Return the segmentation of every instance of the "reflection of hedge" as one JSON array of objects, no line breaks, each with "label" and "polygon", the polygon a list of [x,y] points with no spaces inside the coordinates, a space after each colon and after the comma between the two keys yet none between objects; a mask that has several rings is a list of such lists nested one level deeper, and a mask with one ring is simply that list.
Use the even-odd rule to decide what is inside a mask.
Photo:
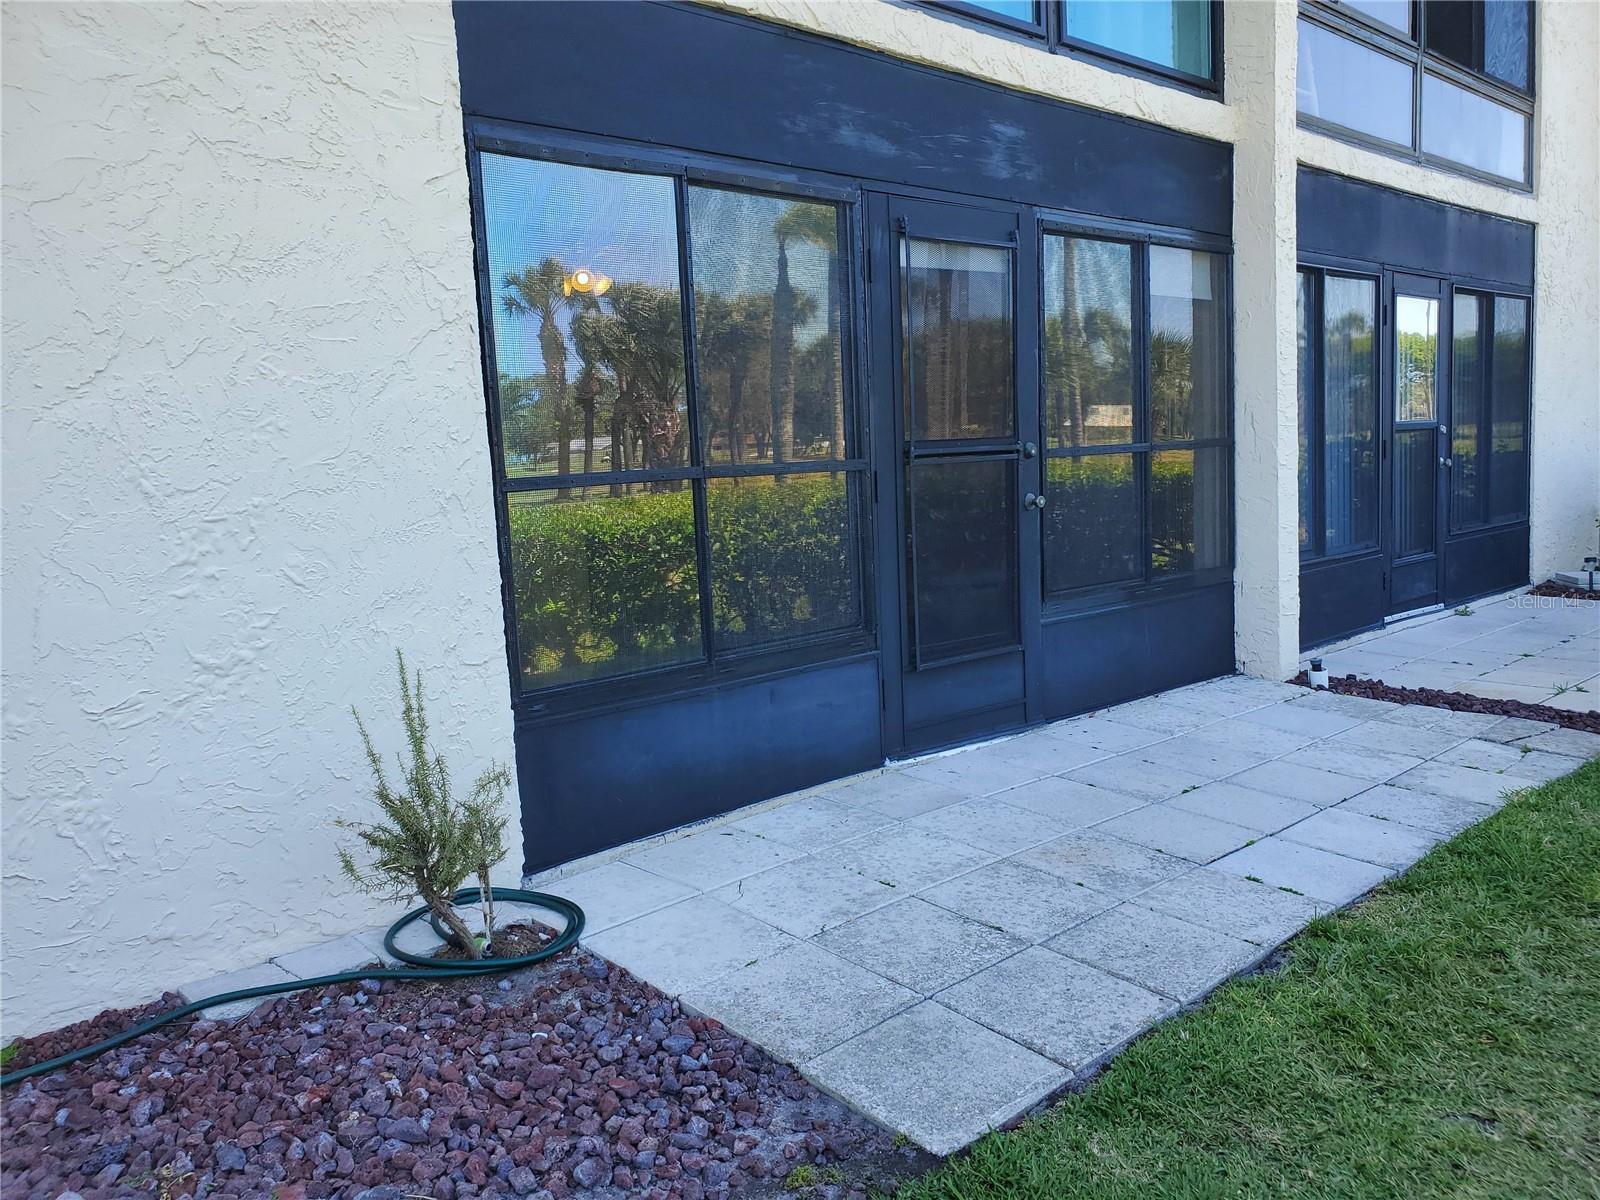
[{"label": "reflection of hedge", "polygon": [[[659,663],[701,658],[692,491],[682,490],[614,497],[592,487],[588,499],[511,507],[510,534],[521,663],[531,682],[547,684],[620,673]],[[713,609],[720,644],[734,646],[845,625],[855,620],[845,476],[790,478],[777,485],[768,477],[719,482],[708,489]]]},{"label": "reflection of hedge", "polygon": [[[1062,578],[1060,571],[1051,573],[1051,587],[1070,587],[1125,576],[1124,557],[1143,553],[1137,543],[1139,521],[1131,456],[1119,454],[1085,456],[1077,459],[1074,471],[1063,466],[1069,460],[1053,459],[1046,489],[1050,499],[1048,536],[1058,545],[1045,547],[1047,556],[1056,555],[1058,563],[1069,570],[1089,572],[1089,579]],[[1180,452],[1167,452],[1169,456],[1152,461],[1148,505],[1151,515],[1152,557],[1155,571],[1180,571],[1192,568],[1195,549],[1195,486],[1193,457],[1176,457]]]}]

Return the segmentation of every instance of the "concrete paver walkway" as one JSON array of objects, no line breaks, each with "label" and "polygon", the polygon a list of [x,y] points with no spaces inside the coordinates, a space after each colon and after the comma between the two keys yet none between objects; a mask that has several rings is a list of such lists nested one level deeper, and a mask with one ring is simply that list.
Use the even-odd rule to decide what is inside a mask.
[{"label": "concrete paver walkway", "polygon": [[1554,599],[1524,593],[1412,619],[1316,650],[1333,675],[1355,674],[1397,686],[1434,688],[1580,711],[1600,711],[1600,601]]},{"label": "concrete paver walkway", "polygon": [[[1500,805],[1506,792],[1565,774],[1600,751],[1600,738],[1545,724],[1317,693],[1287,685],[1233,676],[835,784],[682,834],[623,849],[601,864],[540,881],[586,908],[586,944],[800,1068],[818,1085],[938,1154],[954,1151],[1091,1071],[1145,1030],[1266,955],[1316,915],[1352,900]],[[1517,655],[1523,646],[1588,647],[1589,631],[1563,610],[1518,611],[1492,605],[1496,612],[1411,641],[1432,653],[1479,639]]]}]

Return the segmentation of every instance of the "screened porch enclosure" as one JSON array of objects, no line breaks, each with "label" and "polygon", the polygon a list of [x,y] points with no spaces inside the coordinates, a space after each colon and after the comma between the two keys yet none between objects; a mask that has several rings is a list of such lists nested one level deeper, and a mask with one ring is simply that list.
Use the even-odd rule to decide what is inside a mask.
[{"label": "screened porch enclosure", "polygon": [[[1227,148],[1114,118],[981,87],[759,24],[672,7],[642,6],[618,29],[591,5],[457,5],[511,685],[529,870],[902,757],[1222,673],[1232,668],[1230,164]],[[1036,145],[1074,143],[1105,171],[1067,174],[948,153],[949,144],[992,120],[1010,120]],[[578,102],[559,56],[533,75],[507,46],[591,45],[638,77],[630,90]],[[895,131],[892,142],[795,128],[796,99],[822,79],[857,121]],[[690,77],[749,98],[735,121],[683,104]],[[1129,141],[1146,152],[1135,180],[1125,179]],[[670,62],[645,44],[683,47]]]},{"label": "screened porch enclosure", "polygon": [[1387,617],[1490,595],[1528,582],[1529,366],[1533,240],[1531,227],[1302,169],[1300,176],[1299,371],[1298,401],[1302,647],[1314,646],[1382,623]]}]

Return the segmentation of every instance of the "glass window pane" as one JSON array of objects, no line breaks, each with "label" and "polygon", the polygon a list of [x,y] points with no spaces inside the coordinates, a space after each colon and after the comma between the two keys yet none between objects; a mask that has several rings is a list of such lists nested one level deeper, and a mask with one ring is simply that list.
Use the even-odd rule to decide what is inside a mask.
[{"label": "glass window pane", "polygon": [[1526,89],[1529,82],[1530,43],[1530,5],[1526,0],[1425,0],[1425,42],[1427,50],[1469,69],[1499,79],[1516,87]]},{"label": "glass window pane", "polygon": [[1298,543],[1301,552],[1312,550],[1310,532],[1315,518],[1313,510],[1314,486],[1311,469],[1312,406],[1315,398],[1315,371],[1314,348],[1309,326],[1314,305],[1315,278],[1311,272],[1301,271],[1298,276],[1297,303],[1297,430],[1299,501]]},{"label": "glass window pane", "polygon": [[1065,7],[1067,36],[1136,58],[1204,78],[1211,78],[1211,8],[1209,0],[1069,0]]},{"label": "glass window pane", "polygon": [[908,354],[907,373],[908,427],[918,441],[1015,436],[1011,255],[1005,249],[907,238],[905,282]]},{"label": "glass window pane", "polygon": [[694,291],[699,417],[706,461],[747,463],[847,457],[840,329],[841,300],[837,210],[835,205],[690,185],[688,204]]},{"label": "glass window pane", "polygon": [[1457,530],[1483,524],[1484,491],[1479,450],[1484,400],[1484,384],[1481,367],[1480,319],[1481,297],[1470,293],[1457,293],[1453,305],[1451,376],[1451,523]]},{"label": "glass window pane", "polygon": [[1409,36],[1411,31],[1411,0],[1338,0],[1338,7],[1351,10]]},{"label": "glass window pane", "polygon": [[512,477],[681,466],[689,462],[676,211],[672,179],[484,153],[481,157],[487,249],[506,474]]},{"label": "glass window pane", "polygon": [[910,620],[919,662],[923,664],[1017,644],[1019,639],[1016,466],[1014,460],[953,460],[918,461],[909,467],[911,565],[915,601]]},{"label": "glass window pane", "polygon": [[1133,420],[1134,388],[1132,306],[1133,247],[1125,244],[1049,235],[1044,240],[1045,355],[1047,401],[1046,444],[1052,447],[1134,442]]},{"label": "glass window pane", "polygon": [[1034,23],[1038,20],[1033,0],[964,0],[969,6],[1022,22]]},{"label": "glass window pane", "polygon": [[1494,339],[1492,349],[1492,375],[1490,463],[1490,518],[1496,522],[1526,517],[1528,480],[1527,418],[1529,398],[1528,351],[1528,306],[1525,299],[1494,297]]},{"label": "glass window pane", "polygon": [[1155,452],[1151,457],[1149,508],[1152,568],[1157,576],[1226,566],[1230,560],[1230,538],[1228,492],[1228,460],[1231,452],[1226,446]]},{"label": "glass window pane", "polygon": [[709,479],[707,499],[715,647],[719,650],[740,649],[756,644],[848,628],[858,623],[860,607],[856,583],[854,522],[850,500],[850,475],[844,472]]},{"label": "glass window pane", "polygon": [[1395,308],[1396,330],[1395,420],[1400,421],[1431,421],[1435,419],[1438,342],[1438,300],[1398,294]]},{"label": "glass window pane", "polygon": [[686,482],[667,484],[612,484],[583,490],[518,492],[507,497],[511,568],[522,681],[526,687],[543,687],[701,659],[702,655],[692,489]]},{"label": "glass window pane", "polygon": [[1423,152],[1508,179],[1526,182],[1526,116],[1433,75],[1424,74],[1422,104],[1422,146]]},{"label": "glass window pane", "polygon": [[1376,430],[1378,416],[1376,338],[1376,285],[1374,281],[1328,274],[1324,286],[1324,446],[1323,463],[1325,486],[1326,550],[1332,553],[1376,544],[1378,532],[1378,468]]},{"label": "glass window pane", "polygon": [[1298,112],[1409,148],[1412,144],[1412,66],[1302,19],[1299,26],[1296,90]]},{"label": "glass window pane", "polygon": [[1052,593],[1101,584],[1140,579],[1143,575],[1141,519],[1133,454],[1098,454],[1075,458],[1050,458],[1046,464],[1046,495],[1049,501],[1043,515],[1043,547],[1045,590]]},{"label": "glass window pane", "polygon": [[1522,89],[1528,89],[1530,82],[1529,64],[1531,56],[1530,5],[1527,0],[1485,0],[1482,10],[1484,25],[1484,73]]},{"label": "glass window pane", "polygon": [[1151,440],[1159,442],[1191,440],[1227,436],[1227,376],[1224,260],[1220,255],[1154,245],[1149,250],[1150,278]]},{"label": "glass window pane", "polygon": [[1396,557],[1433,553],[1435,549],[1435,516],[1437,467],[1436,432],[1430,427],[1396,430],[1395,437],[1397,463],[1395,509]]}]

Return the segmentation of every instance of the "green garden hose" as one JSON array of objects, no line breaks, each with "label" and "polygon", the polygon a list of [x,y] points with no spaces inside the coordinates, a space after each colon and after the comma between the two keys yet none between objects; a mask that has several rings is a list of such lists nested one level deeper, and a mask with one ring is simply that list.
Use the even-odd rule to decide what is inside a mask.
[{"label": "green garden hose", "polygon": [[[200,999],[159,1015],[93,1045],[0,1076],[0,1089],[8,1088],[27,1079],[48,1074],[116,1048],[166,1024],[217,1005],[296,991],[366,980],[431,980],[495,975],[546,960],[576,944],[584,926],[585,916],[579,905],[556,895],[495,886],[490,892],[493,900],[535,905],[563,915],[567,924],[552,942],[533,953],[512,957],[472,960],[446,960],[409,953],[396,947],[395,938],[408,926],[426,917],[443,941],[446,932],[426,904],[406,913],[389,927],[383,941],[388,955],[415,968],[359,970],[240,989]],[[475,886],[458,891],[452,899],[456,905],[477,904],[482,894]]]}]

